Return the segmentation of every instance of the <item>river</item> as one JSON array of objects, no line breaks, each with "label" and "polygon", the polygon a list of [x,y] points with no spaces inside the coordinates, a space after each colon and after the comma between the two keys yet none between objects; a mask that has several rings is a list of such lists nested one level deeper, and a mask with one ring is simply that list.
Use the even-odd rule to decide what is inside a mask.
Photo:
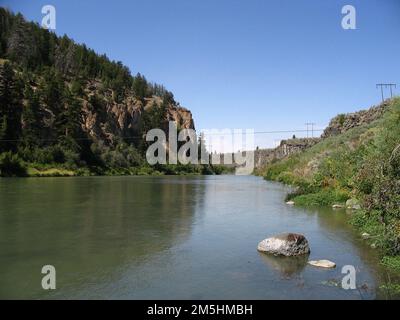
[{"label": "river", "polygon": [[[346,299],[364,299],[387,298],[382,290],[377,290],[387,279],[386,271],[380,268],[377,252],[369,247],[348,223],[349,213],[327,209],[305,209],[287,206],[284,201],[288,188],[280,184],[268,182],[253,176],[202,176],[198,177],[101,177],[0,179],[0,298],[35,299]],[[332,270],[320,269],[307,265],[307,259],[271,257],[256,251],[257,243],[267,237],[286,231],[302,233],[309,239],[311,250],[310,259],[330,259],[338,265]],[[356,268],[357,290],[345,290],[341,287],[342,269],[347,264]],[[45,291],[41,285],[42,277],[41,270],[44,265],[53,265],[56,270],[56,289]]]}]

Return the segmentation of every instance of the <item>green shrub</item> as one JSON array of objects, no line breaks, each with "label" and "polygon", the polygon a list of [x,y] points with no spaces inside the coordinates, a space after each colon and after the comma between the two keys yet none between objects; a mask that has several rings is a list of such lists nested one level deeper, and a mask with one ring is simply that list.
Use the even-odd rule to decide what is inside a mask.
[{"label": "green shrub", "polygon": [[381,264],[394,271],[399,272],[400,272],[400,256],[384,256],[381,261]]},{"label": "green shrub", "polygon": [[[222,165],[212,165],[210,169],[210,170],[212,173],[211,174],[221,175],[224,174],[229,174],[234,172],[235,170],[234,168],[230,168],[226,166]],[[208,169],[202,169],[202,173],[207,170]]]},{"label": "green shrub", "polygon": [[27,174],[27,170],[21,159],[17,155],[12,153],[13,152],[6,152],[1,154],[0,155],[0,176],[7,177],[20,176],[18,177],[26,176]]},{"label": "green shrub", "polygon": [[299,195],[295,195],[287,200],[295,200],[296,205],[305,206],[330,206],[337,203],[343,203],[350,198],[349,194],[345,191],[339,190],[323,189],[318,192]]},{"label": "green shrub", "polygon": [[345,114],[340,114],[338,117],[338,119],[340,126],[343,126],[344,122],[345,122],[346,116]]}]

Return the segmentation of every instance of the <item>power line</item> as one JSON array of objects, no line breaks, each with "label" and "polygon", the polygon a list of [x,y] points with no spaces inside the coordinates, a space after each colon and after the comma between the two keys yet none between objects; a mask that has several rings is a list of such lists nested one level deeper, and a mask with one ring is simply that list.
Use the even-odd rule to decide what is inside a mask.
[{"label": "power line", "polygon": [[[257,131],[253,133],[255,134],[267,134],[286,133],[305,133],[310,131],[308,130],[304,130],[288,130],[270,131]],[[214,135],[226,135],[228,134],[220,133],[212,133],[202,132],[205,136]],[[313,128],[313,132],[322,132],[326,129],[317,129]]]},{"label": "power line", "polygon": [[308,123],[304,124],[307,126],[307,139],[309,136],[309,126],[311,126],[311,129],[312,137],[314,137],[314,125],[317,125],[314,123]]},{"label": "power line", "polygon": [[[257,131],[253,133],[256,134],[268,134],[289,133],[303,133],[307,132],[307,136],[310,130],[308,129],[306,130],[288,130],[266,131]],[[122,136],[124,137],[119,137],[119,139],[127,140],[144,139],[144,137],[142,136]],[[50,142],[54,142],[59,141],[63,138],[47,138],[45,139],[35,139],[35,141]],[[24,141],[24,139],[0,139],[0,142],[20,142]],[[205,136],[216,135],[222,136],[228,134],[222,133],[209,133],[202,131],[198,134],[204,134]],[[92,138],[76,138],[73,140],[78,141],[90,141],[94,139]],[[312,133],[317,132],[322,132],[325,130],[323,129],[315,129],[313,126]],[[243,132],[243,134],[248,134],[245,132]]]},{"label": "power line", "polygon": [[381,84],[377,84],[376,86],[377,90],[379,88],[381,89],[382,101],[383,103],[384,101],[384,93],[383,88],[388,88],[389,86],[390,90],[391,98],[393,98],[393,88],[395,88],[397,87],[396,84],[390,83],[379,83]]}]

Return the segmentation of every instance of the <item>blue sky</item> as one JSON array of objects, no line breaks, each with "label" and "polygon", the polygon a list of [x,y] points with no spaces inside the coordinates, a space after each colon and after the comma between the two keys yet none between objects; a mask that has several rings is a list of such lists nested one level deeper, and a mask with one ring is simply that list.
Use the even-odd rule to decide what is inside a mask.
[{"label": "blue sky", "polygon": [[[52,4],[57,8],[57,34],[66,34],[78,42],[85,43],[99,53],[105,53],[112,59],[121,61],[131,69],[132,73],[142,72],[149,80],[163,84],[172,91],[179,102],[193,112],[197,129],[218,128],[253,128],[257,131],[266,131],[304,129],[305,122],[315,122],[318,127],[323,127],[338,113],[356,111],[380,102],[380,93],[375,87],[375,83],[386,82],[399,83],[400,71],[399,55],[400,49],[400,0],[217,0],[149,0],[143,1],[49,0],[43,1],[27,0],[0,0],[1,5],[23,14],[27,19],[40,22],[42,18],[41,9],[43,5]],[[348,3],[357,9],[357,30],[343,30],[341,26],[342,7]],[[262,146],[271,146],[276,140],[287,137],[292,134],[257,135],[256,144]]]}]

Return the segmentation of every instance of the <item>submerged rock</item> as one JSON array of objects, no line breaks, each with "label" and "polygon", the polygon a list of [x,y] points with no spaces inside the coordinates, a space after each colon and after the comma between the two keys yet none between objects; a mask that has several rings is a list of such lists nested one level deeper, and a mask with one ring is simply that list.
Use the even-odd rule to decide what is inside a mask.
[{"label": "submerged rock", "polygon": [[291,256],[296,256],[310,253],[309,245],[307,240],[304,236],[300,234],[289,233],[285,233],[269,238],[265,239],[258,244],[258,251],[272,254],[276,255]]},{"label": "submerged rock", "polygon": [[326,281],[322,281],[321,284],[328,286],[334,287],[338,287],[340,282],[336,279],[330,279]]},{"label": "submerged rock", "polygon": [[335,268],[336,266],[337,265],[333,262],[328,260],[317,260],[315,261],[309,261],[308,264],[309,264],[316,267],[325,268]]},{"label": "submerged rock", "polygon": [[341,209],[345,208],[345,206],[341,204],[335,204],[331,207],[334,209]]}]

